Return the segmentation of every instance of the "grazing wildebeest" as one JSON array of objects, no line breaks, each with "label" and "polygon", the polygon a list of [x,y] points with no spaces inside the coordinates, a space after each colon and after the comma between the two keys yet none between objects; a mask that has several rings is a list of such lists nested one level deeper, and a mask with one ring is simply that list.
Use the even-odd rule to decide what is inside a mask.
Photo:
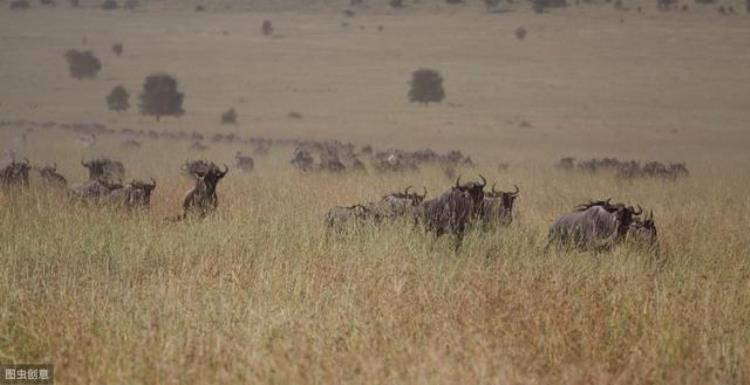
[{"label": "grazing wildebeest", "polygon": [[67,182],[66,178],[57,172],[57,165],[53,164],[52,166],[47,165],[38,169],[38,171],[42,179],[43,183],[47,186],[57,188],[67,188]]},{"label": "grazing wildebeest", "polygon": [[352,206],[345,207],[339,206],[334,207],[327,212],[325,216],[325,225],[329,228],[334,228],[340,230],[342,230],[346,225],[357,222],[362,222],[371,218],[373,214],[370,209],[362,205],[357,204]]},{"label": "grazing wildebeest", "polygon": [[235,159],[237,168],[245,172],[249,172],[253,171],[254,167],[254,162],[253,158],[249,156],[243,155],[238,151],[235,155]]},{"label": "grazing wildebeest", "polygon": [[109,203],[128,209],[148,208],[150,205],[150,197],[152,192],[156,186],[156,182],[151,178],[151,184],[140,181],[134,180],[120,188],[112,189],[107,197]]},{"label": "grazing wildebeest", "polygon": [[658,251],[658,244],[657,231],[653,217],[653,211],[650,211],[648,215],[643,219],[639,218],[635,218],[628,230],[626,238],[630,242],[636,245],[636,246]]},{"label": "grazing wildebeest", "polygon": [[380,202],[372,203],[367,205],[375,215],[375,219],[379,221],[384,219],[393,220],[400,218],[415,218],[418,209],[424,200],[427,194],[426,186],[424,190],[423,196],[415,192],[411,193],[409,191],[413,186],[409,186],[402,192],[391,193],[383,197]]},{"label": "grazing wildebeest", "polygon": [[0,171],[0,187],[6,189],[12,187],[29,187],[29,177],[28,172],[31,167],[28,160],[24,160],[23,162],[19,162],[13,161]]},{"label": "grazing wildebeest", "polygon": [[427,231],[434,232],[438,237],[444,234],[449,234],[457,236],[457,247],[459,246],[466,229],[482,212],[484,193],[483,189],[486,185],[486,180],[481,174],[482,183],[472,181],[461,185],[459,175],[455,186],[438,197],[424,202],[421,207],[420,218]]},{"label": "grazing wildebeest", "polygon": [[486,229],[496,225],[507,226],[512,223],[512,216],[513,205],[520,192],[518,186],[514,185],[515,191],[511,192],[496,191],[494,183],[490,192],[485,193],[482,210],[482,215],[483,227]]},{"label": "grazing wildebeest", "polygon": [[203,218],[217,209],[218,205],[218,199],[216,189],[218,183],[227,173],[230,169],[224,164],[225,171],[221,171],[214,163],[209,163],[205,161],[197,161],[195,162],[188,162],[183,166],[183,170],[193,176],[195,180],[195,186],[187,194],[183,203],[183,208],[184,212],[181,219],[191,216]]},{"label": "grazing wildebeest", "polygon": [[85,162],[82,158],[81,164],[89,170],[89,180],[93,181],[96,180],[105,181],[111,183],[122,183],[125,176],[125,166],[119,161],[117,161],[104,157]]},{"label": "grazing wildebeest", "polygon": [[77,198],[83,201],[96,203],[105,201],[103,200],[114,190],[123,188],[122,184],[112,183],[106,180],[88,180],[82,183],[74,184],[70,189],[68,194],[72,197]]},{"label": "grazing wildebeest", "polygon": [[609,200],[592,202],[578,206],[575,211],[561,216],[550,226],[547,244],[545,250],[549,248],[553,243],[560,247],[570,247],[589,250],[604,250],[609,249],[619,242],[624,239],[635,217],[643,213],[639,206],[637,213],[634,208],[620,203],[612,204]]}]

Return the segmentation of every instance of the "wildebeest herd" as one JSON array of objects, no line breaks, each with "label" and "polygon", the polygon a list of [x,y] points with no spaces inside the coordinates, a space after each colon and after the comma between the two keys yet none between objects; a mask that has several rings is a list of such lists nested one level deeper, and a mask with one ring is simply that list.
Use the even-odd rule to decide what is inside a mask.
[{"label": "wildebeest herd", "polygon": [[[521,192],[517,185],[513,191],[497,191],[493,183],[492,190],[484,192],[488,181],[480,174],[480,180],[461,183],[460,176],[448,190],[431,199],[427,199],[427,188],[422,194],[412,191],[412,185],[401,191],[388,194],[378,201],[332,208],[326,213],[324,222],[329,231],[338,231],[350,226],[366,223],[376,224],[404,220],[419,225],[436,236],[453,235],[458,247],[468,229],[476,227],[484,231],[513,224],[513,204]],[[552,246],[592,250],[606,250],[621,242],[628,240],[650,248],[656,248],[657,234],[652,212],[642,218],[643,210],[621,203],[613,203],[609,199],[586,203],[559,217],[550,227],[546,249]],[[44,184],[57,188],[67,188],[68,196],[83,202],[110,205],[127,209],[149,208],[151,194],[157,185],[153,178],[149,184],[136,179],[124,184],[125,166],[120,162],[105,157],[85,161],[81,159],[81,165],[89,170],[89,180],[68,187],[66,179],[56,171],[56,165],[36,168]],[[194,179],[195,185],[184,197],[181,215],[170,219],[204,218],[218,208],[217,184],[227,175],[229,169],[225,164],[223,170],[211,161],[186,161],[181,170]],[[32,168],[28,160],[14,161],[0,171],[0,185],[6,193],[29,186],[29,172]]]},{"label": "wildebeest herd", "polygon": [[[433,199],[425,200],[427,193],[426,188],[423,195],[409,192],[411,185],[405,191],[388,194],[379,201],[349,206],[338,206],[329,210],[325,217],[325,223],[330,230],[339,230],[354,223],[379,223],[385,220],[395,220],[401,218],[420,226],[437,237],[444,235],[454,235],[457,248],[468,229],[475,226],[485,231],[495,228],[508,226],[512,224],[514,200],[519,196],[520,190],[516,185],[511,192],[497,191],[494,184],[490,192],[483,191],[488,182],[480,175],[481,182],[460,183],[460,176],[451,188]],[[657,250],[657,234],[652,212],[642,218],[643,210],[621,203],[613,203],[609,199],[590,202],[576,207],[574,211],[560,216],[550,227],[545,251],[551,246],[589,250],[607,250],[619,243],[629,241],[641,247]]]},{"label": "wildebeest herd", "polygon": [[564,170],[573,170],[590,173],[604,172],[607,171],[614,172],[617,177],[624,179],[647,178],[659,178],[665,180],[674,180],[680,177],[685,177],[689,175],[688,169],[684,163],[672,163],[666,164],[656,161],[652,161],[642,164],[636,160],[622,161],[616,158],[607,157],[599,159],[592,159],[576,162],[575,158],[571,157],[564,157],[560,159],[557,167]]},{"label": "wildebeest herd", "polygon": [[[388,194],[376,201],[332,208],[325,215],[324,223],[329,232],[364,223],[378,224],[403,220],[420,226],[437,237],[451,234],[459,246],[467,230],[475,228],[483,231],[510,226],[513,220],[513,205],[521,190],[515,185],[513,191],[497,191],[494,185],[486,192],[487,180],[480,175],[480,181],[461,183],[460,175],[449,189],[428,200],[426,187],[421,193],[408,189]],[[294,145],[291,164],[302,172],[318,172],[367,171],[362,157],[369,158],[371,169],[377,172],[417,172],[422,165],[433,165],[442,169],[446,177],[455,178],[456,168],[473,168],[474,161],[457,150],[441,154],[429,149],[410,152],[396,149],[375,151],[370,145],[357,147],[350,143],[302,140],[276,141],[259,138],[244,139],[234,134],[213,136],[212,142],[237,142],[254,146],[253,155],[266,155],[272,144]],[[125,167],[121,162],[103,157],[80,162],[88,170],[89,180],[70,185],[54,164],[33,168],[28,160],[12,161],[0,171],[0,187],[6,192],[29,186],[29,170],[37,170],[45,187],[67,191],[68,198],[87,203],[110,205],[128,210],[148,208],[156,182],[135,180],[125,183]],[[642,217],[643,211],[624,204],[601,200],[578,206],[573,212],[562,215],[550,227],[547,246],[570,247],[581,249],[606,249],[627,240],[652,248],[656,247],[656,228],[652,212]],[[195,184],[183,200],[181,214],[169,220],[204,218],[218,208],[217,186],[230,170],[225,164],[223,169],[211,161],[186,161],[182,168],[183,173],[193,178]],[[655,177],[670,180],[689,175],[684,163],[663,164],[658,162],[621,161],[615,158],[592,159],[578,162],[572,157],[560,159],[557,168],[594,173],[607,170],[622,178]],[[66,124],[23,122],[0,122],[0,126],[21,124],[26,127],[58,128],[88,135],[113,135],[115,131],[99,124]],[[201,134],[161,133],[123,129],[119,134],[131,136],[129,148],[136,138],[203,140]],[[252,157],[237,150],[234,163],[240,171],[249,172],[256,167]]]}]

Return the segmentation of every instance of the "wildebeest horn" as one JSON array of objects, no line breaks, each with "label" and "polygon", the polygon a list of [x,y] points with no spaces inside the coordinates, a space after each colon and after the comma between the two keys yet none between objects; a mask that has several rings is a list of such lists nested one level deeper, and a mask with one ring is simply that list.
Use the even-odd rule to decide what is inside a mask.
[{"label": "wildebeest horn", "polygon": [[651,210],[648,215],[648,219],[653,220],[653,211]]},{"label": "wildebeest horn", "polygon": [[150,186],[153,188],[157,187],[156,186],[156,182],[154,178],[152,177],[150,178],[152,183],[151,184]]},{"label": "wildebeest horn", "polygon": [[492,188],[492,192],[495,193],[496,191],[496,183],[493,183]]},{"label": "wildebeest horn", "polygon": [[221,171],[221,175],[222,177],[224,176],[228,173],[229,169],[229,168],[225,163],[224,165],[225,169],[222,173]]},{"label": "wildebeest horn", "polygon": [[30,163],[28,159],[29,158],[24,158],[24,161],[26,165],[29,165]]},{"label": "wildebeest horn", "polygon": [[483,182],[482,187],[485,187],[487,183],[487,181],[480,173],[479,175],[480,178]]},{"label": "wildebeest horn", "polygon": [[454,186],[459,187],[460,185],[460,180],[461,176],[459,175],[456,181],[456,185]]},{"label": "wildebeest horn", "polygon": [[424,187],[424,196],[423,194],[422,199],[424,199],[428,193],[426,186],[422,186]]},{"label": "wildebeest horn", "polygon": [[631,208],[630,208],[634,216],[635,215],[641,215],[643,212],[642,207],[641,209],[640,205],[637,205],[638,210],[637,214],[635,210],[631,205]]},{"label": "wildebeest horn", "polygon": [[84,158],[81,158],[81,165],[85,167],[87,167],[87,164],[84,160]]},{"label": "wildebeest horn", "polygon": [[520,190],[517,185],[514,184],[514,187],[516,191],[511,194],[511,195],[516,196],[520,193]]},{"label": "wildebeest horn", "polygon": [[409,190],[414,186],[410,185],[404,190],[404,194],[407,195],[408,195]]}]

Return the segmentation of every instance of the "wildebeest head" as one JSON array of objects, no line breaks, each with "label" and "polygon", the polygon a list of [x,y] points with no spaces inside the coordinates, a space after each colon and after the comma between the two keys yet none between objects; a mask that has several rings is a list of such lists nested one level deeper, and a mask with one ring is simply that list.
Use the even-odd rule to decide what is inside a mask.
[{"label": "wildebeest head", "polygon": [[123,183],[122,182],[125,176],[125,166],[120,162],[104,157],[87,161],[81,160],[81,164],[89,170],[89,180],[94,180]]},{"label": "wildebeest head", "polygon": [[514,185],[515,191],[511,192],[497,191],[494,184],[491,191],[486,193],[484,198],[483,217],[485,224],[489,224],[497,220],[502,225],[509,225],[512,221],[512,212],[514,201],[518,197],[520,190],[517,185]]},{"label": "wildebeest head", "polygon": [[628,230],[627,237],[630,241],[635,242],[637,245],[651,248],[657,246],[657,231],[653,217],[653,211],[650,211],[648,215],[644,219],[636,218],[630,225]]},{"label": "wildebeest head", "polygon": [[451,188],[455,191],[459,191],[467,193],[470,195],[475,206],[475,211],[481,209],[484,197],[484,192],[483,190],[487,183],[486,179],[480,174],[479,176],[482,182],[469,182],[462,184],[460,182],[461,177],[459,176],[456,181],[456,185]]}]

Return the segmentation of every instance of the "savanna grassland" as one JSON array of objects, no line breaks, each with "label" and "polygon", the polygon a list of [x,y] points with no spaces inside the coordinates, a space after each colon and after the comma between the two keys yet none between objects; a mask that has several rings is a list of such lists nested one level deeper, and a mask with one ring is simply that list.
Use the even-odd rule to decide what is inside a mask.
[{"label": "savanna grassland", "polygon": [[[289,163],[293,147],[275,144],[247,175],[232,166],[235,151],[251,152],[245,144],[210,143],[206,151],[189,150],[190,142],[140,138],[141,148],[124,148],[125,135],[98,135],[94,144],[67,130],[9,123],[0,127],[0,150],[12,150],[37,165],[55,162],[71,183],[86,180],[80,157],[112,156],[128,166],[128,178],[157,179],[150,211],[133,213],[68,203],[63,192],[44,190],[33,172],[30,189],[21,195],[0,194],[0,363],[54,363],[57,384],[511,384],[750,384],[750,131],[750,17],[740,2],[729,2],[739,14],[721,16],[714,5],[689,4],[688,11],[657,12],[655,4],[624,1],[628,11],[616,11],[610,3],[575,5],[537,15],[524,2],[507,5],[507,12],[488,13],[478,1],[456,6],[425,0],[394,11],[383,0],[349,8],[343,1],[204,2],[206,12],[193,11],[198,2],[143,1],[135,11],[104,11],[84,0],[76,10],[65,3],[13,12],[0,0],[0,120],[10,122],[100,123],[114,129],[224,133],[278,139],[334,139],[383,148],[460,150],[474,158],[477,167],[458,170],[468,180],[481,173],[500,188],[521,187],[512,226],[487,232],[471,231],[457,253],[448,239],[437,240],[406,223],[364,227],[326,238],[322,218],[328,207],[371,201],[408,185],[425,186],[432,198],[452,184],[438,168],[425,167],[420,173],[300,174]],[[653,210],[659,232],[659,254],[624,246],[602,254],[542,251],[550,221],[585,200],[609,197]],[[610,174],[563,173],[553,167],[561,156],[595,157],[686,162],[691,175],[673,182],[648,179],[622,181]],[[171,222],[192,182],[179,172],[184,159],[206,158],[233,168],[218,187],[219,211],[203,221]],[[145,76],[155,72],[174,74],[185,97],[183,117],[155,119],[137,114],[137,96]],[[426,107],[406,101],[410,73],[420,67],[435,68],[445,77],[446,100]],[[63,55],[70,48],[93,50],[103,68],[92,81],[70,78]],[[103,98],[120,83],[132,94],[129,112],[108,112]],[[218,119],[230,106],[238,110],[238,124],[222,126]],[[274,35],[264,37],[259,30],[264,19],[273,21]],[[118,41],[125,47],[119,58],[109,48]],[[521,25],[529,32],[521,41],[512,32]]]}]

